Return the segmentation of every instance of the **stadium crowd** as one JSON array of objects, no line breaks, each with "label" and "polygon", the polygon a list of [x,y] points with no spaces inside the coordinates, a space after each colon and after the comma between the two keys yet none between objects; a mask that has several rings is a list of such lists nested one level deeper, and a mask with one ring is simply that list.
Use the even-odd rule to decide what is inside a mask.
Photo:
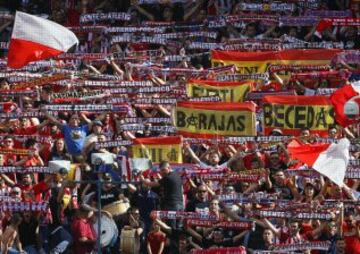
[{"label": "stadium crowd", "polygon": [[[360,18],[360,0],[296,0],[286,1],[212,0],[206,1],[166,0],[51,0],[0,0],[0,205],[0,227],[1,253],[75,253],[183,253],[360,253],[359,180],[359,125],[354,120],[345,125],[336,121],[335,112],[316,113],[315,123],[323,120],[325,124],[308,124],[311,113],[305,111],[343,87],[359,80],[360,52],[360,22],[354,25],[328,25],[319,31],[319,25],[325,18]],[[67,27],[77,35],[80,43],[69,52],[47,61],[34,62],[20,69],[6,68],[6,57],[16,10],[44,17]],[[343,138],[350,139],[349,166],[343,185],[337,184],[294,157],[288,147],[295,142],[309,145],[336,142]],[[241,52],[249,55],[261,52],[285,52],[301,50],[317,50],[319,57],[313,60],[304,58],[305,64],[288,62],[266,66],[266,71],[246,65],[240,66],[231,57]],[[296,111],[294,116],[284,120],[285,109],[267,107],[277,95],[307,98],[307,108]],[[224,121],[232,111],[230,103],[247,105],[253,112],[252,118]],[[237,83],[248,87],[239,95],[205,87],[220,82]],[[213,103],[219,105],[215,123],[194,111]],[[230,52],[227,59],[215,59],[223,52]],[[243,135],[236,134],[244,129]]]}]

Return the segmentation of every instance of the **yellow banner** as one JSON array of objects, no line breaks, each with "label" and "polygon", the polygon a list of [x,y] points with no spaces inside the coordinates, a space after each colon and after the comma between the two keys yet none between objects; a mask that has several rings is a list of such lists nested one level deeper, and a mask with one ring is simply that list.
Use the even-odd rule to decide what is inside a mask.
[{"label": "yellow banner", "polygon": [[[334,56],[342,51],[338,49],[309,49],[305,50],[291,49],[290,50],[274,51],[252,52],[228,51],[212,50],[211,59],[213,66],[231,65],[235,65],[239,74],[248,74],[265,73],[270,65],[325,65],[329,64]],[[288,76],[288,72],[283,72],[278,74],[281,75]]]},{"label": "yellow banner", "polygon": [[235,86],[234,85],[230,86],[216,86],[204,84],[190,83],[188,83],[186,87],[187,95],[190,97],[216,96],[220,97],[221,101],[226,102],[243,102],[246,95],[250,90],[250,85],[248,84],[243,84]]},{"label": "yellow banner", "polygon": [[225,136],[249,136],[256,135],[255,121],[255,113],[247,110],[226,110],[226,105],[223,106],[224,110],[218,110],[220,109],[213,110],[197,108],[190,108],[178,106],[176,109],[176,126],[179,134],[189,137],[202,137]]},{"label": "yellow banner", "polygon": [[334,110],[327,97],[319,96],[305,96],[297,101],[293,97],[295,96],[278,96],[279,100],[274,96],[265,97],[263,108],[264,123],[265,131],[265,135],[269,135],[273,129],[281,129],[285,135],[299,135],[302,129],[309,128],[313,133],[317,133],[323,135],[327,134],[328,128],[335,124],[334,114]]},{"label": "yellow banner", "polygon": [[135,139],[134,143],[135,143],[132,147],[133,158],[146,158],[150,159],[153,163],[159,163],[165,160],[169,162],[176,163],[182,163],[182,143],[180,137],[160,137],[158,138],[149,138]]}]

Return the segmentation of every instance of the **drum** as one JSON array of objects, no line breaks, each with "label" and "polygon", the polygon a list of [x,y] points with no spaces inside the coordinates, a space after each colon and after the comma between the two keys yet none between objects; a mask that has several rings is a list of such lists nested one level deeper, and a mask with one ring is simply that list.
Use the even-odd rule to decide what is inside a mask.
[{"label": "drum", "polygon": [[103,207],[103,210],[107,211],[114,216],[118,216],[123,214],[127,212],[127,211],[130,206],[129,202],[117,201]]},{"label": "drum", "polygon": [[115,242],[118,236],[118,230],[116,225],[114,221],[110,218],[104,215],[101,215],[100,221],[101,225],[101,231],[99,235],[98,228],[98,219],[94,222],[93,227],[96,232],[97,236],[100,237],[101,246],[104,247],[108,246],[112,243]]},{"label": "drum", "polygon": [[140,251],[140,240],[138,236],[136,234],[136,229],[124,229],[121,231],[120,244],[120,252],[123,254],[138,254]]}]

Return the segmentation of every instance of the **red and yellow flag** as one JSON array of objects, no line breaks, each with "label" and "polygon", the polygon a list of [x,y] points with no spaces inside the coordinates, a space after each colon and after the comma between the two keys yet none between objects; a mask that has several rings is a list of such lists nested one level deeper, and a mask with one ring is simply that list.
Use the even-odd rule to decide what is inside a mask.
[{"label": "red and yellow flag", "polygon": [[246,95],[249,91],[251,91],[256,84],[252,82],[244,81],[246,82],[223,82],[212,80],[190,80],[186,85],[187,96],[192,97],[215,96],[220,96],[221,101],[226,102],[243,102]]},{"label": "red and yellow flag", "polygon": [[335,124],[333,107],[328,97],[324,96],[265,96],[263,100],[263,116],[265,135],[269,135],[273,129],[281,129],[284,135],[299,135],[302,129],[309,128],[312,133],[316,133],[320,135],[326,135],[329,127],[330,126]]},{"label": "red and yellow flag", "polygon": [[212,53],[212,62],[213,66],[234,64],[237,68],[237,71],[242,74],[246,74],[265,73],[269,65],[324,65],[329,64],[332,58],[338,53],[343,50],[337,49],[292,49],[290,50],[276,51],[254,52],[223,51],[213,50]]},{"label": "red and yellow flag", "polygon": [[213,138],[219,136],[249,136],[256,135],[255,105],[249,102],[241,103],[213,102],[178,102],[175,112],[175,118],[178,134],[188,137],[192,137]]},{"label": "red and yellow flag", "polygon": [[132,148],[133,158],[146,158],[150,159],[153,163],[159,163],[164,160],[175,163],[182,163],[182,140],[180,136],[174,136],[172,137],[162,137],[142,138],[138,138],[133,140],[133,144]]}]

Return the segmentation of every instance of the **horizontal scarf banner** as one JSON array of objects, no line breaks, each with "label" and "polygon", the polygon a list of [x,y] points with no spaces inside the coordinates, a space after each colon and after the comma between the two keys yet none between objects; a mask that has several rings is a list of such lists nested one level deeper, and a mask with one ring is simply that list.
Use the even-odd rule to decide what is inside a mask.
[{"label": "horizontal scarf banner", "polygon": [[342,42],[296,42],[292,43],[287,43],[282,45],[282,50],[297,49],[344,49],[344,43]]},{"label": "horizontal scarf banner", "polygon": [[14,141],[21,143],[25,143],[25,141],[31,138],[36,140],[36,142],[43,143],[51,143],[53,142],[53,138],[48,136],[34,135],[16,135],[0,134],[0,141],[1,141],[6,137],[10,137],[14,139]]},{"label": "horizontal scarf banner", "polygon": [[324,96],[328,96],[332,94],[339,89],[337,88],[318,88],[317,90],[316,88],[316,93],[314,94]]},{"label": "horizontal scarf banner", "polygon": [[220,221],[218,222],[203,220],[189,219],[191,220],[186,220],[186,225],[189,227],[194,227],[192,226],[199,227],[214,227],[214,226],[223,228],[224,229],[246,230],[253,230],[255,226],[254,222],[248,221],[237,221],[239,222],[231,221]]},{"label": "horizontal scarf banner", "polygon": [[0,154],[9,155],[21,155],[28,156],[30,154],[31,150],[27,149],[14,149],[0,148]]},{"label": "horizontal scarf banner", "polygon": [[328,251],[331,245],[330,241],[313,241],[311,242],[307,242],[288,244],[275,244],[270,247],[272,251],[277,251],[280,253],[287,253],[293,251],[313,250],[317,250]]},{"label": "horizontal scarf banner", "polygon": [[115,20],[120,21],[128,21],[131,19],[131,15],[126,13],[118,12],[111,12],[107,13],[96,13],[82,14],[80,17],[80,22],[81,24],[86,23],[98,21],[111,21]]},{"label": "horizontal scarf banner", "polygon": [[14,20],[14,15],[7,11],[1,11],[0,14],[0,19],[3,20]]},{"label": "horizontal scarf banner", "polygon": [[[165,1],[161,0],[136,0],[136,3],[140,5],[143,4],[161,4]],[[168,0],[165,2],[174,3],[172,4],[177,3],[185,3],[188,1],[186,0]]]},{"label": "horizontal scarf banner", "polygon": [[320,8],[321,1],[315,0],[289,0],[288,2],[294,3],[300,7],[302,11],[303,10],[308,10],[306,9],[316,10]]},{"label": "horizontal scarf banner", "polygon": [[148,126],[141,124],[123,124],[118,127],[118,129],[121,131],[149,131],[167,133],[176,133],[176,127],[172,126]]},{"label": "horizontal scarf banner", "polygon": [[113,141],[97,142],[96,145],[96,149],[107,148],[115,147],[126,146],[130,146],[134,143],[133,142],[132,140],[115,140]]},{"label": "horizontal scarf banner", "polygon": [[13,97],[30,96],[35,95],[35,92],[31,90],[16,91],[12,90],[0,90],[0,96],[9,96]]},{"label": "horizontal scarf banner", "polygon": [[321,78],[326,79],[337,78],[341,78],[346,80],[350,77],[351,73],[352,72],[346,71],[335,71],[331,70],[333,71],[323,71],[313,72],[293,73],[291,75],[291,80],[301,80],[308,79]]},{"label": "horizontal scarf banner", "polygon": [[170,118],[139,118],[133,117],[135,118],[127,118],[121,119],[125,122],[123,123],[132,123],[145,124],[149,123],[154,124],[170,124],[172,123],[172,119]]},{"label": "horizontal scarf banner", "polygon": [[279,39],[269,38],[256,39],[248,38],[229,38],[231,39],[227,39],[226,42],[227,45],[234,44],[241,44],[254,43],[273,44],[278,44],[282,42],[283,41]]},{"label": "horizontal scarf banner", "polygon": [[289,96],[293,95],[297,95],[296,94],[295,90],[290,90],[288,91],[279,91],[261,92],[249,92],[246,97],[246,100],[251,101],[256,101],[261,100],[266,96],[272,96],[277,95],[275,96],[284,95]]},{"label": "horizontal scarf banner", "polygon": [[201,97],[197,97],[189,98],[185,99],[185,101],[194,102],[220,102],[221,100],[219,96],[203,96]]},{"label": "horizontal scarf banner", "polygon": [[51,96],[54,99],[74,98],[77,98],[85,100],[86,99],[99,98],[109,95],[100,90],[93,90],[95,91],[83,92],[72,91],[60,93],[52,93]]},{"label": "horizontal scarf banner", "polygon": [[149,87],[131,88],[112,88],[105,91],[109,91],[112,94],[132,94],[151,93],[167,93],[171,92],[174,87],[175,86],[167,85],[163,85],[165,86],[161,86],[155,87],[156,86]]},{"label": "horizontal scarf banner", "polygon": [[245,52],[223,51],[212,51],[211,58],[212,63],[214,66],[221,65],[233,64],[237,67],[237,71],[241,74],[246,74],[265,73],[269,65],[326,65],[330,64],[331,60],[336,54],[341,52],[341,50],[335,49],[317,49],[299,50],[294,49],[290,50],[277,51],[255,52]]},{"label": "horizontal scarf banner", "polygon": [[345,51],[340,53],[336,55],[333,59],[333,63],[334,65],[336,64],[343,63],[341,62],[348,64],[358,64],[360,61],[360,52],[357,50],[347,50]]},{"label": "horizontal scarf banner", "polygon": [[77,104],[73,105],[59,104],[55,105],[44,105],[43,108],[44,110],[51,111],[94,111],[101,112],[101,111],[105,112],[109,111],[113,111],[113,105],[111,104],[85,104],[81,105]]},{"label": "horizontal scarf banner", "polygon": [[315,35],[316,35],[321,38],[321,33],[325,30],[332,27],[333,26],[360,26],[360,18],[324,18],[317,24]]},{"label": "horizontal scarf banner", "polygon": [[[23,174],[32,173],[44,173],[48,174],[55,173],[53,169],[51,169],[48,167],[22,167],[4,166],[0,166],[0,172],[1,174],[12,173],[19,173]],[[1,151],[0,153],[3,154]]]},{"label": "horizontal scarf banner", "polygon": [[257,193],[249,193],[245,194],[241,193],[229,194],[221,194],[217,196],[220,202],[224,202],[226,203],[230,202],[235,203],[244,203],[244,201],[248,201],[251,200],[255,202],[265,199],[269,202],[274,202],[278,199],[278,195],[276,193],[272,194],[273,193],[266,193],[261,192]]},{"label": "horizontal scarf banner", "polygon": [[258,73],[254,74],[238,74],[222,75],[218,75],[216,78],[216,80],[221,81],[232,81],[251,80],[262,80],[267,81],[269,77],[270,76],[266,73]]},{"label": "horizontal scarf banner", "polygon": [[263,99],[263,109],[264,129],[265,135],[269,135],[273,129],[281,129],[284,135],[290,135],[299,136],[302,129],[307,128],[313,133],[317,133],[321,136],[326,136],[328,131],[329,126],[335,125],[334,112],[333,107],[328,97],[324,96],[265,96]]},{"label": "horizontal scarf banner", "polygon": [[349,17],[349,18],[353,16],[353,14],[351,10],[306,10],[305,12],[305,16],[311,16],[325,18],[332,18],[330,17],[337,18],[344,18]]},{"label": "horizontal scarf banner", "polygon": [[134,100],[133,99],[133,103],[138,104],[157,104],[155,105],[162,104],[176,104],[176,103],[179,98],[138,98]]},{"label": "horizontal scarf banner", "polygon": [[[40,78],[44,76],[43,74],[38,73],[20,72],[0,72],[0,78],[8,78],[6,79],[13,78]],[[12,80],[11,82],[13,82]]]},{"label": "horizontal scarf banner", "polygon": [[281,16],[279,20],[279,26],[302,26],[300,27],[307,26],[312,26],[316,25],[319,20],[319,17],[309,16]]},{"label": "horizontal scarf banner", "polygon": [[140,36],[131,35],[129,34],[125,34],[127,35],[114,36],[111,38],[110,43],[112,45],[118,43],[142,43],[155,44],[164,45],[168,44],[168,43],[167,39],[158,37]]},{"label": "horizontal scarf banner", "polygon": [[294,11],[296,6],[294,4],[288,3],[272,3],[268,4],[248,3],[241,3],[240,5],[240,9],[244,11],[255,11],[274,12],[292,12]]},{"label": "horizontal scarf banner", "polygon": [[330,66],[328,65],[271,65],[268,67],[268,71],[273,73],[285,71],[293,72],[297,72],[316,71],[328,71],[330,70]]},{"label": "horizontal scarf banner", "polygon": [[216,96],[219,96],[223,102],[243,102],[246,95],[250,90],[256,86],[256,84],[252,82],[221,82],[210,80],[189,80],[186,85],[186,89],[188,97]]},{"label": "horizontal scarf banner", "polygon": [[357,168],[357,170],[351,169],[347,169],[345,173],[345,179],[360,179],[360,168]]},{"label": "horizontal scarf banner", "polygon": [[108,33],[156,33],[154,34],[160,33],[164,33],[167,28],[165,27],[137,27],[127,26],[125,27],[107,27],[105,31]]},{"label": "horizontal scarf banner", "polygon": [[[5,113],[0,113],[0,118],[11,119],[18,119],[23,117],[30,118],[35,118],[44,117],[44,113],[43,113],[39,111],[26,111],[28,112],[23,112]],[[57,114],[56,110],[55,112],[50,112],[50,115],[56,116]]]},{"label": "horizontal scarf banner", "polygon": [[48,207],[48,203],[46,202],[2,202],[0,206],[0,210],[4,212],[18,212],[29,211],[44,212],[46,211]]},{"label": "horizontal scarf banner", "polygon": [[180,136],[173,136],[171,137],[165,137],[143,138],[138,138],[133,140],[133,144],[132,149],[133,158],[147,158],[154,162],[160,162],[164,160],[171,162],[178,163],[182,163],[182,140]]},{"label": "horizontal scarf banner", "polygon": [[92,74],[83,75],[84,78],[87,78],[93,80],[104,80],[111,81],[118,80],[122,79],[120,77],[115,75],[102,74],[98,74],[90,73]]},{"label": "horizontal scarf banner", "polygon": [[8,49],[9,45],[9,42],[0,42],[0,49]]},{"label": "horizontal scarf banner", "polygon": [[223,49],[224,45],[221,43],[214,43],[196,42],[192,42],[186,47],[189,49],[201,49],[208,50],[219,49]]},{"label": "horizontal scarf banner", "polygon": [[106,32],[107,28],[106,26],[94,25],[84,25],[80,26],[76,26],[66,27],[75,33],[80,33],[91,32],[98,33],[102,32]]},{"label": "horizontal scarf banner", "polygon": [[111,54],[101,53],[64,53],[56,57],[57,60],[90,60],[103,59],[109,56]]},{"label": "horizontal scarf banner", "polygon": [[251,103],[235,103],[213,102],[178,102],[175,112],[175,120],[178,133],[186,137],[206,137],[229,136],[247,136],[255,135],[256,132],[255,127],[255,106]]},{"label": "horizontal scarf banner", "polygon": [[96,87],[140,87],[149,87],[153,86],[153,82],[151,81],[115,81],[117,82],[102,81],[86,80],[79,86]]},{"label": "horizontal scarf banner", "polygon": [[237,247],[218,247],[206,249],[193,249],[191,252],[191,254],[246,254],[247,252],[245,247],[241,246]]},{"label": "horizontal scarf banner", "polygon": [[198,32],[186,32],[168,33],[163,33],[155,34],[155,38],[156,37],[167,39],[175,39],[195,37],[199,37],[216,39],[218,35],[218,33],[216,32],[211,32],[202,31]]},{"label": "horizontal scarf banner", "polygon": [[[236,174],[231,175],[223,174],[203,174],[199,177],[204,180],[218,181],[220,182],[224,181],[239,182],[254,183],[258,183],[261,177],[257,175],[250,175]],[[197,175],[192,175],[193,177]]]},{"label": "horizontal scarf banner", "polygon": [[263,218],[283,218],[303,220],[311,220],[309,219],[318,220],[323,220],[330,221],[332,220],[332,216],[330,213],[326,212],[298,212],[286,211],[266,210],[258,210],[252,212],[254,216],[255,215],[259,216]]},{"label": "horizontal scarf banner", "polygon": [[14,198],[10,196],[1,195],[0,198],[0,203],[5,202],[21,202],[21,198]]},{"label": "horizontal scarf banner", "polygon": [[269,43],[271,44],[259,42],[257,43],[252,43],[232,44],[226,44],[221,47],[225,50],[229,50],[234,51],[234,50],[245,51],[250,51],[265,50],[274,51],[281,50],[282,48],[282,44],[277,44]]},{"label": "horizontal scarf banner", "polygon": [[282,142],[282,143],[287,141],[292,137],[288,136],[259,136],[257,137],[251,136],[247,137],[220,137],[216,139],[191,138],[184,138],[184,141],[191,144],[202,144],[206,143],[217,144],[244,144],[247,142],[267,143],[272,142]]},{"label": "horizontal scarf banner", "polygon": [[216,215],[204,213],[189,212],[177,211],[152,211],[151,213],[151,217],[154,217],[160,219],[190,219],[205,220],[218,221],[218,217]]},{"label": "horizontal scarf banner", "polygon": [[40,77],[40,78],[25,82],[24,82],[13,84],[12,89],[19,90],[24,90],[28,88],[33,88],[36,86],[41,86],[46,85],[50,83],[52,83],[56,81],[63,80],[68,78],[66,75],[62,74],[54,74],[54,75],[46,77]]}]

